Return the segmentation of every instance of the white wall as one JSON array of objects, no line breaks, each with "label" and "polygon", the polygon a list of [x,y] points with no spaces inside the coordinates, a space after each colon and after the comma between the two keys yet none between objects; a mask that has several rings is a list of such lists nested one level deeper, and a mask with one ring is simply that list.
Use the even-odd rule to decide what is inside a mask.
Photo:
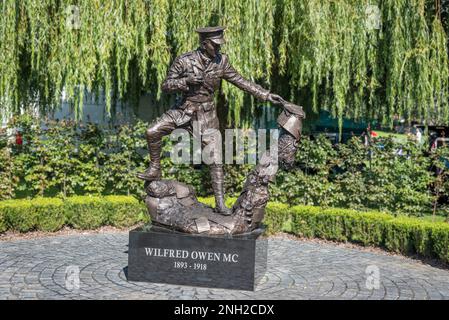
[{"label": "white wall", "polygon": [[[139,119],[150,122],[160,116],[171,107],[171,103],[164,101],[154,101],[149,94],[142,95],[139,99],[138,107],[134,108],[130,105],[126,103],[116,102],[115,111],[111,109],[112,117],[106,111],[106,104],[104,94],[100,95],[99,99],[95,99],[94,95],[86,92],[84,97],[82,117],[80,120],[84,122],[90,121],[98,124],[104,126],[133,122]],[[75,119],[75,114],[73,109],[63,93],[60,107],[51,113],[44,115],[50,118],[62,120],[64,119],[71,120]],[[275,121],[276,107],[267,105],[261,105],[257,107],[262,109],[262,116],[254,120],[254,125],[264,129]],[[4,118],[0,125],[5,128],[7,122]],[[37,107],[34,113],[38,114]]]}]

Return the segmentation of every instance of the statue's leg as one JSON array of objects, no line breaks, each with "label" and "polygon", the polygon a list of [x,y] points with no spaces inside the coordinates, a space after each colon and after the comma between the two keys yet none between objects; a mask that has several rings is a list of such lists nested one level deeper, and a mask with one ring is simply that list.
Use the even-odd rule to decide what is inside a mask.
[{"label": "statue's leg", "polygon": [[203,149],[213,150],[209,161],[212,186],[215,198],[215,212],[225,215],[230,215],[233,211],[226,207],[224,199],[224,178],[222,150],[222,138],[218,128],[218,118],[213,114],[214,110],[210,113],[206,113],[204,118],[210,121],[205,122],[209,130],[206,129],[202,136],[202,145]]},{"label": "statue's leg", "polygon": [[221,214],[225,215],[229,215],[233,212],[225,205],[224,196],[224,178],[223,165],[219,164],[210,164],[210,170],[212,185],[213,190],[216,204],[215,207],[215,211]]},{"label": "statue's leg", "polygon": [[176,128],[176,124],[173,120],[173,118],[166,113],[162,117],[158,119],[147,129],[146,134],[146,138],[149,152],[150,156],[150,164],[148,168],[144,172],[137,175],[138,177],[147,181],[160,180],[162,176],[161,169],[161,161],[162,141],[162,137],[169,134]]}]

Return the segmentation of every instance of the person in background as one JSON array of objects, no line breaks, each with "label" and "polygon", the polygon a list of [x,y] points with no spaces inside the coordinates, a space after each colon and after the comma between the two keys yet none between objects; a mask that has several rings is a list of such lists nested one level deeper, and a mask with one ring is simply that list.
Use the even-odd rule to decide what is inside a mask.
[{"label": "person in background", "polygon": [[420,144],[422,143],[422,134],[423,134],[421,129],[416,127],[416,132],[415,134],[417,143]]},{"label": "person in background", "polygon": [[432,152],[436,150],[437,146],[437,142],[438,136],[436,132],[432,132],[430,136],[429,143],[430,141],[430,152]]},{"label": "person in background", "polygon": [[362,133],[362,137],[364,138],[364,142],[365,146],[371,145],[372,141],[372,138],[377,137],[378,135],[376,132],[371,129],[371,125],[369,123],[366,130],[367,131]]},{"label": "person in background", "polygon": [[377,137],[378,135],[375,131],[371,129],[371,125],[369,122],[367,129],[368,135],[371,137]]},{"label": "person in background", "polygon": [[21,134],[20,135],[20,131],[17,131],[15,135],[15,144],[20,147],[23,145],[23,138]]},{"label": "person in background", "polygon": [[445,131],[441,131],[440,134],[440,138],[442,139],[438,139],[441,141],[441,147],[446,147],[447,144],[446,143]]}]

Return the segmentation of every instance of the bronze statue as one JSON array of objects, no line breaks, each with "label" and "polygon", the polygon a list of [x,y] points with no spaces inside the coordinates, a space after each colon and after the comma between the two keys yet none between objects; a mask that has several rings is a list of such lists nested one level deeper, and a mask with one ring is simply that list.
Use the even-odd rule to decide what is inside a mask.
[{"label": "bronze statue", "polygon": [[[167,111],[148,128],[146,135],[151,161],[148,169],[143,173],[138,174],[138,177],[147,181],[161,180],[161,170],[160,157],[162,146],[161,140],[164,135],[169,135],[175,128],[184,128],[192,134],[192,121],[198,121],[201,135],[207,129],[219,129],[219,122],[214,101],[214,93],[219,88],[221,80],[224,79],[263,101],[269,101],[279,105],[283,99],[279,96],[271,93],[260,86],[242,77],[231,65],[228,57],[220,52],[220,47],[225,41],[223,35],[224,27],[206,27],[197,30],[200,40],[200,46],[197,50],[183,54],[175,59],[162,86],[163,91],[170,92],[182,92],[182,97],[171,110]],[[212,185],[216,201],[216,212],[226,215],[230,214],[229,209],[225,206],[223,185],[224,179],[223,168],[221,164],[212,164],[210,168]],[[207,139],[202,140],[203,147],[212,142]]]},{"label": "bronze statue", "polygon": [[[198,29],[201,44],[198,49],[176,58],[162,86],[163,90],[170,92],[182,92],[182,99],[170,110],[166,112],[149,127],[146,134],[151,161],[148,169],[143,173],[138,174],[139,178],[146,180],[145,188],[147,195],[145,201],[152,219],[152,223],[187,233],[223,234],[240,234],[250,232],[260,227],[269,198],[268,184],[273,181],[279,164],[284,168],[292,168],[301,133],[301,122],[305,115],[301,107],[287,102],[279,96],[242,77],[231,65],[226,55],[220,53],[220,45],[224,43],[223,34],[224,27],[208,27]],[[214,162],[211,166],[212,184],[216,202],[215,210],[197,201],[192,187],[176,181],[161,180],[161,172],[160,157],[162,145],[161,138],[177,128],[184,128],[192,134],[192,121],[198,121],[201,135],[207,129],[218,129],[219,125],[214,100],[214,93],[219,87],[221,79],[225,79],[245,91],[250,93],[259,99],[281,105],[285,108],[277,119],[281,129],[277,156],[268,151],[262,157],[259,163],[249,175],[241,194],[231,210],[225,206],[223,186],[224,177],[222,164]],[[203,147],[213,141],[202,140]]]}]

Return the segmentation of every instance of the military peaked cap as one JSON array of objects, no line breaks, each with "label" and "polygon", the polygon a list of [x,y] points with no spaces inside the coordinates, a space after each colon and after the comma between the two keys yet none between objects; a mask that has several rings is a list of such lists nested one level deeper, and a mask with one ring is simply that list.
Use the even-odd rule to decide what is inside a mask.
[{"label": "military peaked cap", "polygon": [[213,27],[206,27],[197,29],[196,32],[198,32],[201,40],[202,41],[209,39],[215,43],[217,44],[221,44],[225,43],[224,37],[224,33],[225,27],[217,26]]}]

